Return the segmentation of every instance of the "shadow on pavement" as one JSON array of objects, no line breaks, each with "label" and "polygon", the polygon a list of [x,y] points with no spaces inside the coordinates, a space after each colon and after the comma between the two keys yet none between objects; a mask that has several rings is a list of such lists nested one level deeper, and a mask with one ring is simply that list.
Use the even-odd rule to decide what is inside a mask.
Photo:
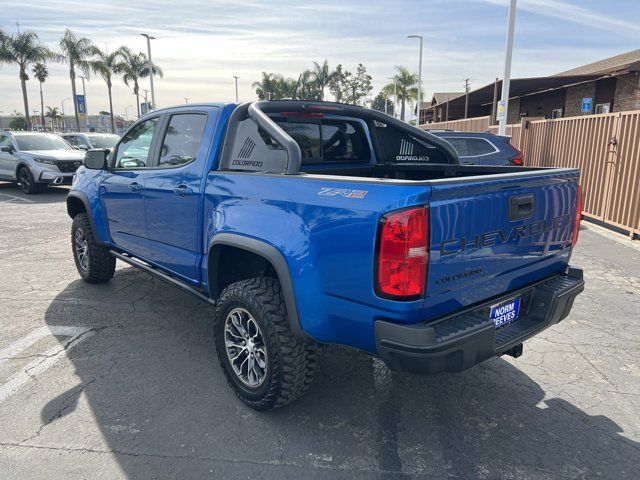
[{"label": "shadow on pavement", "polygon": [[27,195],[23,192],[17,184],[3,181],[0,180],[0,204],[6,202],[12,203],[35,204],[46,204],[64,202],[69,191],[69,186],[49,186],[40,193]]},{"label": "shadow on pavement", "polygon": [[622,429],[606,416],[590,416],[563,398],[546,398],[541,386],[506,360],[496,359],[460,374],[425,377],[393,373],[371,356],[344,348],[326,347],[315,383],[305,397],[286,408],[267,413],[256,413],[236,399],[226,384],[216,359],[211,325],[212,307],[133,269],[119,269],[112,281],[103,285],[91,285],[74,280],[50,305],[45,316],[48,325],[89,326],[96,334],[67,353],[82,382],[48,403],[41,413],[43,424],[53,423],[73,411],[81,392],[85,394],[103,436],[128,478],[189,478],[207,476],[216,478],[261,477],[393,478],[417,475],[460,478],[638,478],[639,444],[621,436]]}]

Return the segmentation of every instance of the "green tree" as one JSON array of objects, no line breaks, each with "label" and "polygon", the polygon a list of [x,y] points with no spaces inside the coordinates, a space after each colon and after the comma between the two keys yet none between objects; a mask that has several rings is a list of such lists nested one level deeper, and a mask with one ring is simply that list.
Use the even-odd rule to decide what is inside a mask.
[{"label": "green tree", "polygon": [[327,60],[323,60],[325,61],[321,64],[314,62],[314,68],[313,73],[314,79],[318,88],[320,92],[319,96],[319,100],[324,100],[325,89],[330,86],[333,79],[337,72],[330,70]]},{"label": "green tree", "polygon": [[297,82],[293,79],[289,78],[285,78],[281,75],[272,73],[262,72],[262,77],[260,81],[254,82],[252,86],[255,90],[257,95],[260,100],[275,100],[288,98],[292,98],[295,90]]},{"label": "green tree", "polygon": [[355,75],[348,71],[344,70],[340,63],[336,68],[333,78],[330,82],[330,91],[334,94],[336,101],[357,104],[369,94],[373,88],[371,75],[367,74],[366,67],[359,62]]},{"label": "green tree", "polygon": [[[9,130],[27,130],[28,120],[28,116],[26,117],[19,113],[16,113],[11,119],[9,123]],[[30,126],[30,121],[29,124]]]},{"label": "green tree", "polygon": [[128,53],[123,47],[113,52],[109,53],[94,46],[93,53],[94,58],[90,62],[90,68],[95,74],[100,75],[107,85],[109,102],[109,111],[111,126],[111,132],[115,134],[115,123],[113,110],[112,91],[112,83],[113,77],[125,71],[126,69],[125,63]]},{"label": "green tree", "polygon": [[313,72],[309,70],[304,70],[300,75],[297,84],[296,99],[313,100],[322,100],[321,91]]},{"label": "green tree", "polygon": [[[401,101],[401,120],[405,120],[406,101],[410,101],[417,100],[417,95],[418,91],[417,87],[418,83],[418,75],[409,71],[406,67],[400,66],[396,66],[396,74],[394,78],[396,86],[397,99]],[[393,91],[394,86],[393,82],[384,87]]]},{"label": "green tree", "polygon": [[45,128],[45,115],[44,108],[43,93],[42,86],[46,79],[49,75],[47,67],[44,63],[39,62],[34,65],[33,70],[34,77],[38,80],[39,84],[39,89],[41,105],[41,111],[40,109],[41,117],[42,127]]},{"label": "green tree", "polygon": [[88,77],[90,70],[90,64],[89,60],[93,56],[95,47],[91,41],[85,37],[79,37],[69,29],[66,29],[64,34],[59,43],[60,51],[59,59],[68,64],[72,88],[72,94],[77,131],[80,131],[80,124],[76,92],[76,86],[75,82],[76,74],[76,68]]},{"label": "green tree", "polygon": [[55,129],[55,125],[57,124],[57,120],[62,118],[62,116],[58,108],[57,107],[53,107],[47,106],[46,109],[45,117],[49,118],[50,119],[51,129],[53,132]]},{"label": "green tree", "polygon": [[[136,104],[138,116],[140,118],[139,81],[149,76],[149,68],[150,64],[147,57],[144,53],[140,52],[136,54],[126,47],[121,47],[119,50],[122,59],[120,72],[124,82],[128,86],[133,86],[133,91],[136,97]],[[162,77],[163,73],[162,69],[154,63],[153,66],[153,74]]]},{"label": "green tree", "polygon": [[27,72],[30,65],[47,60],[53,57],[53,52],[40,42],[36,33],[29,31],[9,35],[3,32],[0,36],[0,63],[14,64],[18,66],[22,92],[25,114],[21,121],[24,122],[24,129],[30,130],[32,127],[29,115],[29,106],[26,86],[26,82],[29,78]]},{"label": "green tree", "polygon": [[371,108],[387,114],[393,116],[393,102],[389,98],[388,92],[383,89],[373,100]]}]

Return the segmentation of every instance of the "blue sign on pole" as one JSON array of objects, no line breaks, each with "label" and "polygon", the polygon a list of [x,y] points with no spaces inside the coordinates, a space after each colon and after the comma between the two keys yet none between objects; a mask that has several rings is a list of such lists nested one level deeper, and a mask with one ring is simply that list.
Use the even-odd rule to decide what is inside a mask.
[{"label": "blue sign on pole", "polygon": [[591,113],[593,100],[591,97],[586,97],[581,99],[581,112],[584,113]]},{"label": "blue sign on pole", "polygon": [[140,113],[142,117],[148,113],[148,106],[146,102],[142,102],[144,103],[140,103]]},{"label": "blue sign on pole", "polygon": [[76,101],[78,109],[78,113],[81,114],[86,114],[86,105],[85,96],[83,95],[76,95]]}]

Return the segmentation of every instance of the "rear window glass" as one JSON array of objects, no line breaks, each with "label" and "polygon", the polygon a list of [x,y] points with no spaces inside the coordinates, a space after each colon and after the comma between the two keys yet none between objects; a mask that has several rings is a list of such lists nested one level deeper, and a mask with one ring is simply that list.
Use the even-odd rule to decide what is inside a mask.
[{"label": "rear window glass", "polygon": [[473,155],[482,155],[491,153],[495,152],[494,146],[484,139],[478,138],[468,138],[469,145],[469,149]]},{"label": "rear window glass", "polygon": [[283,119],[275,119],[279,126],[289,134],[300,146],[303,164],[334,163],[352,163],[369,162],[371,158],[371,153],[365,130],[359,122],[344,120],[336,120],[324,119],[314,122],[302,122]]},{"label": "rear window glass", "polygon": [[476,156],[494,153],[496,150],[493,145],[483,138],[455,137],[441,137],[452,145],[457,152],[459,156]]}]

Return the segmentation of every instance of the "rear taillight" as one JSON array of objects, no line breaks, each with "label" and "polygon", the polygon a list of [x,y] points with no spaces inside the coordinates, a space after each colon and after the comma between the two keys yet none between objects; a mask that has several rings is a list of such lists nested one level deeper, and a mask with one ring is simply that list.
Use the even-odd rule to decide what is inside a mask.
[{"label": "rear taillight", "polygon": [[379,295],[385,297],[405,300],[422,297],[425,291],[429,250],[429,215],[426,207],[417,207],[390,213],[384,216],[381,221],[378,240],[376,275],[376,290]]},{"label": "rear taillight", "polygon": [[523,166],[524,163],[523,158],[523,152],[521,151],[517,148],[512,146],[516,151],[517,152],[516,156],[511,159],[511,163],[514,165],[519,166]]},{"label": "rear taillight", "polygon": [[572,243],[572,247],[576,245],[578,239],[582,214],[582,187],[578,184],[577,193],[576,204],[576,208],[574,222],[574,226]]}]

